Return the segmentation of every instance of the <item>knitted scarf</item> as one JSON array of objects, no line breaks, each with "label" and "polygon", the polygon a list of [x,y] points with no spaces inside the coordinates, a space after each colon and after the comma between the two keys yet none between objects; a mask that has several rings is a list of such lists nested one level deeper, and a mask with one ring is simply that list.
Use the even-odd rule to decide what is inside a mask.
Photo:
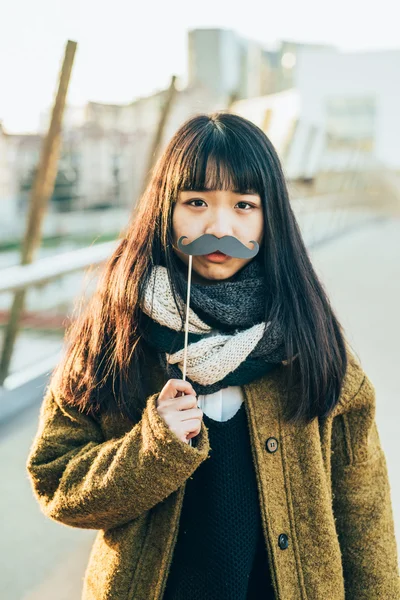
[{"label": "knitted scarf", "polygon": [[[211,394],[227,386],[244,385],[273,369],[286,358],[282,333],[279,323],[263,322],[266,296],[268,291],[260,261],[256,258],[249,262],[229,281],[222,280],[211,284],[191,284],[186,380],[191,383],[197,394]],[[141,328],[144,339],[157,351],[161,364],[170,378],[182,379],[184,352],[184,327],[173,296],[167,268],[161,265],[156,265],[152,268],[141,306],[142,316]],[[178,277],[185,292],[183,298],[178,295],[178,301],[185,316],[187,281],[184,271],[178,269]]]}]

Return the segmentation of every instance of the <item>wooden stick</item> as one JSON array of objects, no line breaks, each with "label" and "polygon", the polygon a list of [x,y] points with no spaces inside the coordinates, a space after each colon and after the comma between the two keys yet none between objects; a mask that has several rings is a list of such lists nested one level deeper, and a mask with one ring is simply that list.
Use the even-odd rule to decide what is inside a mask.
[{"label": "wooden stick", "polygon": [[192,261],[192,255],[189,255],[188,272],[188,285],[187,290],[186,313],[185,332],[184,351],[183,374],[183,380],[186,381],[187,359],[188,334],[189,322],[189,307],[190,301],[191,283]]},{"label": "wooden stick", "polygon": [[[187,292],[186,311],[185,332],[184,351],[183,374],[183,380],[186,381],[187,359],[188,334],[189,324],[189,310],[190,300],[191,284],[192,262],[192,255],[189,255],[188,272],[188,283]],[[193,447],[192,438],[189,441],[189,445]],[[183,391],[181,395],[184,395]]]}]

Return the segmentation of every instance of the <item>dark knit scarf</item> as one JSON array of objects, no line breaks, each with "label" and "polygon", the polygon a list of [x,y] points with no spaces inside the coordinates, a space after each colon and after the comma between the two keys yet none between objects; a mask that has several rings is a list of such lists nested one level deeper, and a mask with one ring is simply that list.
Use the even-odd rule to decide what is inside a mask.
[{"label": "dark knit scarf", "polygon": [[[265,306],[268,293],[268,287],[260,261],[257,257],[248,263],[229,281],[222,280],[211,284],[197,284],[192,282],[191,288],[190,307],[205,323],[213,328],[213,333],[234,333],[263,322],[265,318]],[[211,394],[228,386],[244,385],[272,370],[286,358],[282,331],[278,322],[272,322],[266,330],[262,338],[243,362],[233,371],[216,383],[209,385],[201,385],[197,382],[186,378],[191,383],[197,394]],[[184,327],[180,333],[164,326],[142,313],[141,329],[143,337],[158,353],[159,359],[169,378],[182,378],[182,373],[179,367],[168,363],[166,353],[172,353],[184,347]],[[187,267],[182,262],[178,269],[178,276],[184,293],[182,298],[186,303],[187,279]],[[204,337],[199,334],[188,333],[188,345],[198,341]]]}]

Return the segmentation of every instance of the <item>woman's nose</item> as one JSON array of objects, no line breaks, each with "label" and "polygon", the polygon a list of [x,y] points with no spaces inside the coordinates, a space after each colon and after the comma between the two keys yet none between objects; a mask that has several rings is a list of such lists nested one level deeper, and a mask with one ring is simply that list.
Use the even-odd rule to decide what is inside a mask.
[{"label": "woman's nose", "polygon": [[233,236],[233,228],[229,221],[226,214],[219,212],[215,213],[206,226],[204,233],[210,234],[214,235],[219,238],[228,235]]}]

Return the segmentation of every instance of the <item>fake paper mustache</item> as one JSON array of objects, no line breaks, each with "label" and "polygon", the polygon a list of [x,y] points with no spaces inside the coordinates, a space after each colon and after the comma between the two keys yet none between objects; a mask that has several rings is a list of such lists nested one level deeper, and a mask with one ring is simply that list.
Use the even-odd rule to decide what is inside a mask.
[{"label": "fake paper mustache", "polygon": [[253,249],[249,249],[239,240],[235,237],[231,236],[225,236],[218,238],[212,234],[204,234],[190,243],[184,244],[181,242],[188,237],[186,236],[181,236],[177,243],[179,249],[184,253],[190,255],[206,255],[218,251],[235,258],[253,258],[259,252],[259,244],[253,240],[249,242],[253,244]]}]

